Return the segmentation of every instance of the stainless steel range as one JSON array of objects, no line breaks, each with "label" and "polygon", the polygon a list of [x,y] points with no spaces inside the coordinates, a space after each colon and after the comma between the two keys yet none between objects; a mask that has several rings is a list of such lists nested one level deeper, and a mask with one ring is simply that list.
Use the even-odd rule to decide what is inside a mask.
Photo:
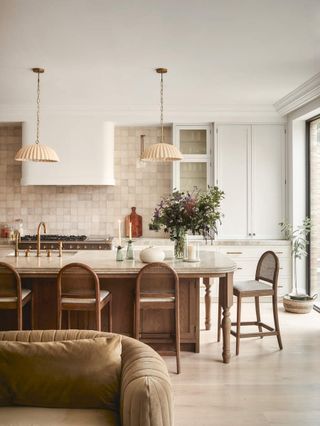
[{"label": "stainless steel range", "polygon": [[[97,237],[88,237],[85,235],[67,235],[45,234],[41,234],[41,248],[45,250],[46,249],[59,249],[59,242],[63,242],[63,249],[68,250],[112,250],[112,237],[103,238]],[[18,245],[19,249],[36,249],[36,245],[37,235],[26,235],[21,237],[21,241]]]}]

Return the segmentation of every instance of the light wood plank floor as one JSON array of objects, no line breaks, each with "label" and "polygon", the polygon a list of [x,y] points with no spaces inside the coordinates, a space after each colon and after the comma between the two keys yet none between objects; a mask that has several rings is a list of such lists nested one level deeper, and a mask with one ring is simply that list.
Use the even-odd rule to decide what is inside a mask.
[{"label": "light wood plank floor", "polygon": [[[235,357],[235,339],[231,336],[233,356],[229,365],[221,363],[221,343],[216,343],[216,303],[213,307],[213,331],[201,331],[201,354],[183,353],[181,360],[182,372],[179,376],[175,374],[175,357],[165,357],[172,380],[175,398],[175,426],[233,426],[278,426],[282,425],[299,426],[320,426],[320,315],[314,311],[306,315],[288,314],[279,304],[280,322],[284,350],[279,352],[276,337],[242,339],[240,345],[240,355]],[[264,302],[261,306],[263,321],[272,324],[272,306]],[[243,320],[254,318],[254,304],[243,303]],[[202,320],[201,324],[204,329],[204,307],[201,303]],[[232,320],[235,316],[235,310],[233,306]]]}]

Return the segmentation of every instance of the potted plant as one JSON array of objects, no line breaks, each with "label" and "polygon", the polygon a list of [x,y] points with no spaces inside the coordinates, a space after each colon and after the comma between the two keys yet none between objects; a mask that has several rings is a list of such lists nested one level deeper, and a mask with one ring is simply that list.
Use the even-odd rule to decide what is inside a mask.
[{"label": "potted plant", "polygon": [[308,313],[312,308],[314,299],[316,298],[316,295],[312,297],[308,295],[304,292],[299,290],[298,286],[297,267],[297,260],[307,256],[307,247],[309,243],[308,236],[310,234],[312,225],[310,217],[307,217],[303,220],[302,224],[294,228],[292,224],[285,222],[280,222],[281,230],[284,234],[285,238],[291,242],[291,251],[293,267],[293,287],[291,292],[284,297],[283,301],[285,309],[290,312],[299,313]]},{"label": "potted plant", "polygon": [[309,243],[307,238],[311,230],[311,221],[309,217],[306,217],[303,221],[301,225],[294,229],[293,225],[286,222],[280,222],[281,229],[286,239],[291,242],[291,252],[293,264],[293,287],[292,292],[288,295],[293,296],[304,296],[306,295],[298,292],[297,271],[297,259],[301,259],[307,256],[307,247]]},{"label": "potted plant", "polygon": [[213,238],[217,230],[217,222],[221,222],[220,201],[224,198],[224,193],[215,186],[209,187],[207,191],[200,191],[196,189],[192,192],[181,192],[175,189],[168,197],[164,197],[155,209],[149,228],[157,231],[163,228],[165,232],[169,232],[170,237],[175,243],[175,258],[183,258],[186,235],[188,231],[202,235],[207,239],[208,237]]}]

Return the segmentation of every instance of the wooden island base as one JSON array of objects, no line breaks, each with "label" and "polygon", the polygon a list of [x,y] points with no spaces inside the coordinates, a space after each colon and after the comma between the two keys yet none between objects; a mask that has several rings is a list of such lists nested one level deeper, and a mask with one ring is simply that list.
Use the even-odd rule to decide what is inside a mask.
[{"label": "wooden island base", "polygon": [[[199,278],[180,278],[180,313],[181,335],[181,350],[199,352]],[[100,278],[101,289],[107,289],[112,293],[113,301],[113,332],[133,336],[135,278]],[[22,278],[22,286],[33,290],[33,329],[56,329],[56,279],[49,277],[40,278]],[[157,311],[151,310],[144,312],[141,324],[143,333],[156,333],[156,338],[148,338],[148,343],[156,349],[165,351],[173,348],[169,332],[173,329],[173,313],[161,310]],[[71,312],[71,328],[82,329],[95,329],[94,312]],[[16,318],[14,312],[0,311],[0,330],[16,329]],[[24,313],[24,329],[31,329],[31,319],[30,310],[26,306]],[[107,307],[102,313],[102,330],[107,332]],[[63,319],[63,328],[67,328],[67,320],[66,315]]]}]

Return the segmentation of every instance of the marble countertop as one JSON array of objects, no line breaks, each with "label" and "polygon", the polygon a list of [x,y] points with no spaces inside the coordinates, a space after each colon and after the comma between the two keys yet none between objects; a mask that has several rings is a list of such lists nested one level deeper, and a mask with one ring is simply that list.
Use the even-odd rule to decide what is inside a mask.
[{"label": "marble countertop", "polygon": [[[190,242],[196,242],[205,247],[218,246],[277,246],[286,246],[290,245],[290,241],[286,240],[265,240],[251,239],[216,240],[210,241],[206,244],[205,240],[201,237],[195,236],[188,236]],[[141,237],[134,240],[134,245],[139,247],[140,246],[159,246],[163,247],[167,246],[174,246],[174,242],[167,238],[145,237]],[[113,241],[113,243],[116,247],[118,240],[116,237]],[[124,241],[128,241],[125,238]]]},{"label": "marble countertop", "polygon": [[[46,257],[44,252],[41,257],[36,257],[33,251],[28,258],[22,255],[15,258],[13,250],[8,249],[0,251],[0,262],[4,262],[8,263],[17,269],[20,274],[25,276],[50,275],[56,275],[61,268],[68,263],[75,262],[85,263],[94,269],[98,274],[125,275],[136,275],[145,264],[139,260],[139,254],[135,252],[135,260],[116,261],[116,252],[102,250],[98,251],[90,250],[80,250],[76,252],[71,252],[65,251],[62,258],[58,257],[56,252],[53,251],[51,257]],[[196,275],[200,276],[220,273],[233,272],[236,268],[236,264],[230,257],[217,252],[200,252],[200,261],[192,263],[174,259],[171,250],[166,252],[166,257],[165,262],[174,268],[180,275]]]}]

